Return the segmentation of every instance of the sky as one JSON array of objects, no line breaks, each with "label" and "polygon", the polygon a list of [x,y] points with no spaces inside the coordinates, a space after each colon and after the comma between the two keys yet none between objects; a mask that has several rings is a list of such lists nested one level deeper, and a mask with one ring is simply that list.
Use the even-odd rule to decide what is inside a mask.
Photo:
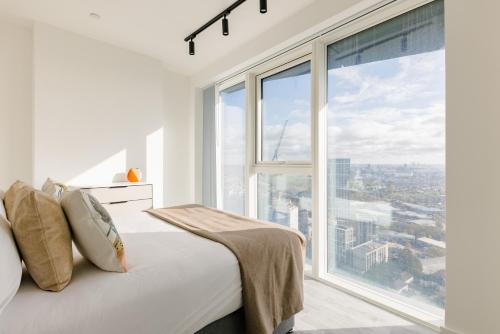
[{"label": "sky", "polygon": [[245,88],[242,89],[225,91],[221,93],[221,100],[223,101],[221,113],[223,130],[222,143],[222,158],[223,164],[222,168],[223,178],[223,192],[224,208],[244,215],[245,203],[244,191],[245,187],[245,179],[246,147],[245,143],[246,137],[246,121],[245,102],[246,104]]},{"label": "sky", "polygon": [[228,165],[240,165],[244,166],[245,162],[246,138],[246,94],[245,89],[243,88],[238,90],[221,93],[221,98],[223,103],[221,112],[222,120],[223,135],[222,140],[223,148],[222,150],[224,163]]},{"label": "sky", "polygon": [[431,52],[329,70],[328,77],[328,153],[330,158],[350,158],[352,163],[391,164],[444,164],[445,154],[445,86],[444,49]]},{"label": "sky", "polygon": [[[279,144],[278,156],[277,160],[294,161],[311,161],[311,85],[310,62],[308,61],[285,71],[290,73],[299,68],[300,72],[307,71],[305,74],[287,77],[279,79],[273,80],[273,77],[264,79],[262,83],[262,137],[262,159],[265,161],[272,161]],[[280,144],[280,138],[283,131],[283,139]],[[282,76],[284,73],[278,73],[277,76]],[[283,129],[286,121],[288,121],[284,130]]]},{"label": "sky", "polygon": [[[444,49],[431,52],[328,70],[328,158],[350,158],[352,163],[389,164],[444,164],[445,154],[445,86]],[[284,122],[288,120],[279,152],[279,160],[310,160],[311,148],[310,73],[297,76],[267,81],[263,85],[263,160],[271,160],[283,129]],[[244,162],[245,136],[244,132],[245,112],[245,90],[239,90],[229,94],[223,94],[224,108],[224,134],[225,158],[229,164]]]}]

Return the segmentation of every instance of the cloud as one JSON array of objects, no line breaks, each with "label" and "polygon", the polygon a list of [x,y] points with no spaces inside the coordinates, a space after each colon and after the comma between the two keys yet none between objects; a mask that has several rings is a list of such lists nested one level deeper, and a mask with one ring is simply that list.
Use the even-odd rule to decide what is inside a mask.
[{"label": "cloud", "polygon": [[[417,163],[440,164],[444,163],[445,143],[444,69],[444,52],[438,52],[401,58],[383,62],[378,62],[337,69],[330,71],[330,79],[333,84],[330,91],[328,122],[328,153],[331,158],[351,158],[354,163]],[[391,76],[386,74],[392,72]]]},{"label": "cloud", "polygon": [[[380,106],[389,104],[420,103],[433,98],[443,97],[444,91],[444,51],[437,51],[429,53],[370,63],[340,68],[329,71],[330,82],[333,87],[333,96],[330,100],[331,104],[339,104],[346,108],[358,106],[362,103],[376,103]],[[394,73],[388,77],[387,73]]]},{"label": "cloud", "polygon": [[237,106],[225,105],[222,114],[222,151],[224,164],[229,165],[240,165],[245,164],[246,138],[246,114],[244,109]]},{"label": "cloud", "polygon": [[310,109],[308,110],[302,109],[294,109],[296,110],[292,110],[289,114],[289,119],[300,122],[309,122],[310,124],[311,114]]},{"label": "cloud", "polygon": [[[329,72],[328,152],[330,158],[350,158],[355,163],[390,164],[420,163],[427,164],[444,164],[445,155],[444,57],[444,50],[430,53],[336,69]],[[269,115],[263,130],[263,155],[266,160],[271,160],[278,145],[285,119],[289,120],[279,151],[279,160],[309,160],[311,156],[311,121],[310,102],[305,99],[296,99],[287,104],[271,101],[266,103],[280,106],[279,111]],[[223,139],[224,147],[224,159],[229,163],[244,163],[245,142],[244,127],[244,110],[235,106],[227,106]]]},{"label": "cloud", "polygon": [[[444,107],[438,104],[424,109],[419,109],[420,113],[414,113],[414,110],[401,111],[399,114],[382,109],[378,112],[375,108],[370,114],[349,114],[347,121],[344,115],[330,117],[328,129],[329,151],[329,157],[346,158],[351,158],[353,162],[364,163],[417,163],[440,164],[444,163],[445,142],[444,119]],[[390,121],[386,118],[390,115]]]},{"label": "cloud", "polygon": [[[302,161],[311,159],[311,130],[310,123],[302,122],[287,124],[278,153],[278,160],[289,160]],[[266,125],[263,130],[263,156],[264,160],[272,160],[279,143],[279,139],[283,130],[283,125]]]}]

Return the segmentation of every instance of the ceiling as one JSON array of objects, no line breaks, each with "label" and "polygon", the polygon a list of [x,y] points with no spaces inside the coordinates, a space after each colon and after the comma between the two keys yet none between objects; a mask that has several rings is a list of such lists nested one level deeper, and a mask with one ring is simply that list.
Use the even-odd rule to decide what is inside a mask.
[{"label": "ceiling", "polygon": [[[27,22],[37,21],[103,41],[162,60],[168,69],[188,75],[194,74],[233,50],[256,38],[264,32],[273,33],[272,27],[311,4],[315,0],[268,0],[268,14],[263,15],[259,13],[259,0],[248,0],[235,10],[229,17],[230,36],[222,36],[220,23],[215,24],[196,38],[196,56],[189,56],[184,38],[214,16],[234,2],[234,0],[79,0],[1,0],[0,5],[0,16],[12,17]],[[101,18],[96,20],[88,15],[92,12],[98,13]]]}]

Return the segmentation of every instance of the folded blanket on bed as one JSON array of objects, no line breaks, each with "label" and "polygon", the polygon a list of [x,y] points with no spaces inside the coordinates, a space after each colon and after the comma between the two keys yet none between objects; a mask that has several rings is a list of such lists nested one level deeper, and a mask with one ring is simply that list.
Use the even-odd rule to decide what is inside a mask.
[{"label": "folded blanket on bed", "polygon": [[208,239],[221,243],[231,250],[239,261],[242,283],[244,308],[247,334],[271,334],[278,325],[303,309],[303,256],[305,241],[303,235],[296,231],[279,225],[247,218],[198,205],[185,205],[169,208],[148,210],[149,213],[171,224]]}]

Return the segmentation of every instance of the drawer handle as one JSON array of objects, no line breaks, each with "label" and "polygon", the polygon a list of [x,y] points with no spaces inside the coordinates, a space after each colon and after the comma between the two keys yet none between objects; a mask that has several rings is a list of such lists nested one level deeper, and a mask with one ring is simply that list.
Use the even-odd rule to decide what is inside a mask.
[{"label": "drawer handle", "polygon": [[109,203],[110,205],[121,204],[127,203],[129,201],[117,201],[115,202],[111,202]]},{"label": "drawer handle", "polygon": [[125,188],[129,187],[125,185],[123,186],[115,186],[107,187],[110,189],[121,188]]}]

